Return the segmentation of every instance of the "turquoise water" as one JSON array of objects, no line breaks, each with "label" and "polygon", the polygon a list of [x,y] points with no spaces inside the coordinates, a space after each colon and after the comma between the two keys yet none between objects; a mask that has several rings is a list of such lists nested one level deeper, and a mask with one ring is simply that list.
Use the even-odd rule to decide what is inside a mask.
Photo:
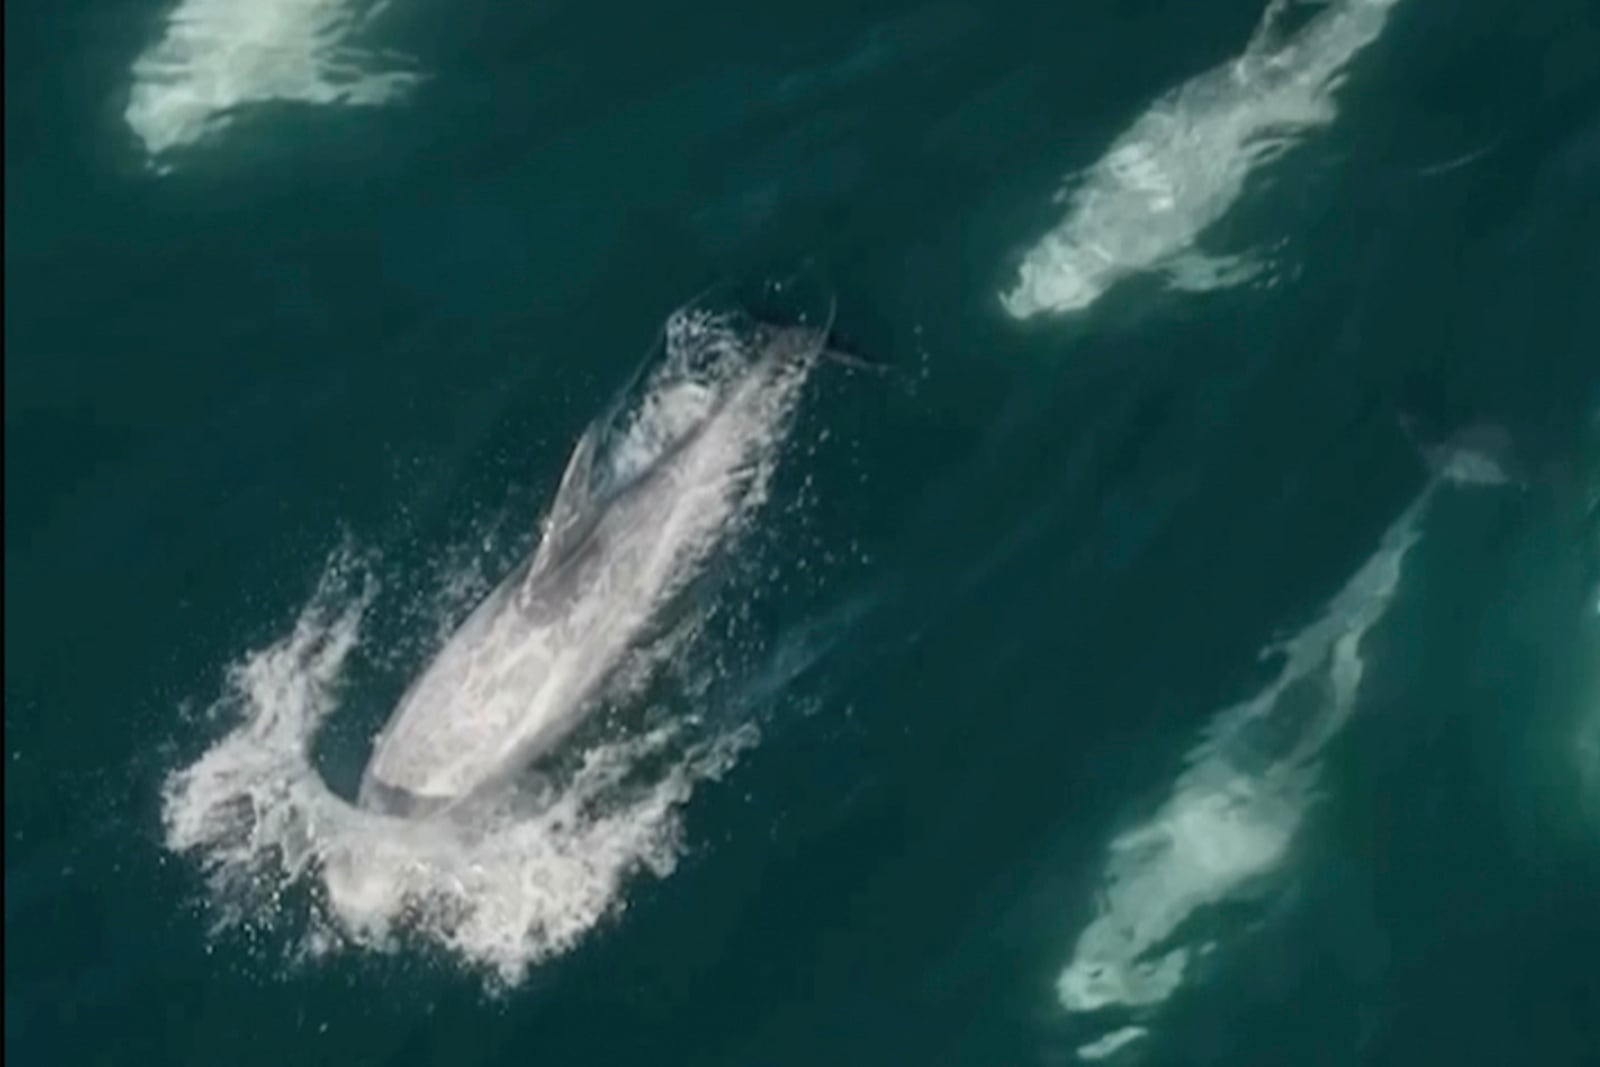
[{"label": "turquoise water", "polygon": [[[77,2],[6,13],[6,1051],[24,1063],[685,1064],[1582,1064],[1600,1061],[1600,208],[1600,15],[1591,3],[1386,2],[576,6],[310,0]],[[793,407],[733,434],[764,493],[707,519],[709,550],[692,584],[623,641],[580,727],[532,767],[507,808],[437,833],[375,818],[353,806],[375,734],[475,604],[531,552],[574,442],[644,365],[671,315],[720,282],[751,292],[801,266],[832,293],[833,345],[886,371],[815,362]],[[612,635],[631,604],[626,590],[592,601]]]}]

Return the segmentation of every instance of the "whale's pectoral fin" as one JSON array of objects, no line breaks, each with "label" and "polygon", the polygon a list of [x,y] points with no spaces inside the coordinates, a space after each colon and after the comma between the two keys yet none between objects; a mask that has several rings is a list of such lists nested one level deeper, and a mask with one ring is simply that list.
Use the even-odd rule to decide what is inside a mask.
[{"label": "whale's pectoral fin", "polygon": [[1162,271],[1170,288],[1178,291],[1196,293],[1231,287],[1249,282],[1265,269],[1265,263],[1247,255],[1210,255],[1196,251],[1190,251],[1175,257],[1163,266]]},{"label": "whale's pectoral fin", "polygon": [[1246,55],[1271,54],[1285,47],[1306,21],[1317,10],[1327,6],[1327,0],[1270,0],[1246,48]]},{"label": "whale's pectoral fin", "polygon": [[821,356],[825,360],[852,370],[865,371],[878,374],[889,374],[893,369],[890,365],[869,360],[860,357],[833,347],[824,347],[821,352]]}]

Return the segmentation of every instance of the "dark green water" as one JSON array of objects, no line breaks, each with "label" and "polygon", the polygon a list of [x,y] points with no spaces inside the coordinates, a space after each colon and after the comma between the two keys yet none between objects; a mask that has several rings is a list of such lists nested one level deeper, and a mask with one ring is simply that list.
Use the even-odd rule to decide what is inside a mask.
[{"label": "dark green water", "polygon": [[[1591,2],[1338,1],[1264,17],[1261,1],[716,6],[396,3],[354,30],[336,0],[80,1],[6,11],[5,1049],[22,1064],[1069,1064],[1593,1064],[1600,1051],[1600,13]],[[714,281],[767,279],[808,258],[831,280],[841,345],[894,369],[887,377],[820,365],[773,455],[771,494],[680,614],[702,625],[558,755],[549,798],[460,852],[389,852],[391,831],[345,821],[375,731],[477,596],[528,552],[574,440],[638,365],[669,314]],[[1432,440],[1484,421],[1510,434],[1524,485],[1435,480],[1395,417],[1404,410]],[[1079,302],[1019,320],[1012,295],[1038,247],[1065,249]],[[609,754],[633,777],[590,785],[582,760]],[[329,873],[358,855],[371,898]],[[627,746],[678,723],[675,739],[642,756]],[[1230,83],[1225,64],[1255,55],[1273,62]]]}]

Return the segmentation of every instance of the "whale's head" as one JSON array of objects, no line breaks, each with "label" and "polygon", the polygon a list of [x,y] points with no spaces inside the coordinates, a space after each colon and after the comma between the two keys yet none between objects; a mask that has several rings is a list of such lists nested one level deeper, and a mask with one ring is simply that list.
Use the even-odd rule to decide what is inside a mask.
[{"label": "whale's head", "polygon": [[1016,319],[1026,319],[1042,313],[1067,313],[1087,308],[1103,295],[1111,283],[1113,274],[1104,261],[1065,246],[1053,249],[1048,257],[1032,254],[1021,264],[1016,286],[1000,298],[1007,313]]},{"label": "whale's head", "polygon": [[755,374],[769,373],[812,361],[824,353],[828,335],[823,330],[801,325],[764,325],[759,331],[757,344],[758,356],[751,369]]}]

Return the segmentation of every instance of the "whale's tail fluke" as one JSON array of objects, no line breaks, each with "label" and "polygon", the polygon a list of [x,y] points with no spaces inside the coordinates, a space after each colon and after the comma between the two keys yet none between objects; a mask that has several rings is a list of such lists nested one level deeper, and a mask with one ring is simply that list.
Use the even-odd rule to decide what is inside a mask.
[{"label": "whale's tail fluke", "polygon": [[449,798],[429,796],[387,783],[375,775],[369,774],[363,778],[359,792],[358,803],[364,808],[377,813],[405,819],[420,819],[439,813],[450,805]]},{"label": "whale's tail fluke", "polygon": [[1459,485],[1527,487],[1527,481],[1522,473],[1510,432],[1501,423],[1483,422],[1470,424],[1442,438],[1428,434],[1417,417],[1401,410],[1396,416],[1398,424],[1435,479]]}]

